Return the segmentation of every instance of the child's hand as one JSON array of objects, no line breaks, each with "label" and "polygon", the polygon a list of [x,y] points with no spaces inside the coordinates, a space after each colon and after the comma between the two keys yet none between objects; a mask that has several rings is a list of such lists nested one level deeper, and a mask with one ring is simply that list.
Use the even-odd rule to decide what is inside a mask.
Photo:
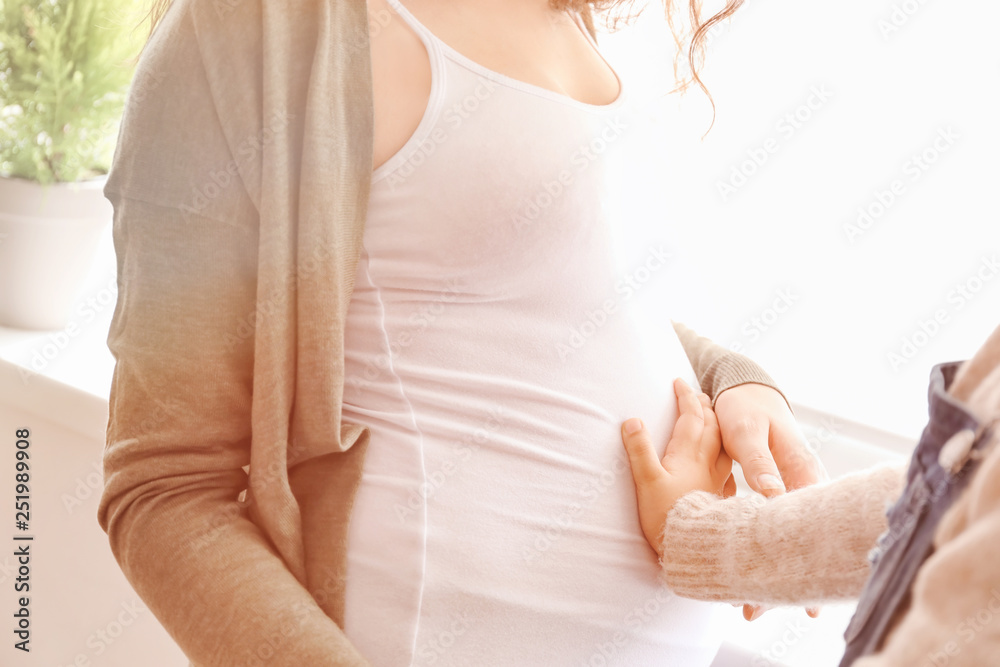
[{"label": "child's hand", "polygon": [[[703,490],[722,495],[731,495],[735,490],[735,482],[731,479],[732,460],[723,450],[719,426],[707,394],[698,394],[679,377],[674,383],[678,407],[678,417],[662,461],[658,459],[650,435],[640,420],[633,418],[623,423],[622,432],[623,441],[628,453],[636,489],[640,522],[644,535],[657,554],[662,558],[662,533],[668,512],[680,497],[694,490]],[[638,428],[629,433],[630,427]]]}]

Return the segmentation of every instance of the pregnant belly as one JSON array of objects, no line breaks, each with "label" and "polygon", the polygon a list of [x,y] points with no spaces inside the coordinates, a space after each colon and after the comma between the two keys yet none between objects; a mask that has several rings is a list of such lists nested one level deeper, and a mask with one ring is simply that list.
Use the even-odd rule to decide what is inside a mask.
[{"label": "pregnant belly", "polygon": [[[717,606],[674,597],[659,583],[657,559],[640,532],[630,468],[619,435],[622,420],[642,416],[663,450],[676,416],[672,377],[696,380],[675,336],[644,341],[629,319],[609,325],[557,365],[536,360],[530,350],[504,349],[504,335],[493,339],[489,331],[452,339],[475,340],[484,352],[473,356],[453,347],[447,363],[430,337],[409,347],[372,380],[345,389],[344,420],[370,425],[372,436],[349,533],[345,628],[348,635],[374,665],[709,665],[719,645],[714,622]],[[362,377],[375,358],[356,347],[348,356],[347,377]]]}]

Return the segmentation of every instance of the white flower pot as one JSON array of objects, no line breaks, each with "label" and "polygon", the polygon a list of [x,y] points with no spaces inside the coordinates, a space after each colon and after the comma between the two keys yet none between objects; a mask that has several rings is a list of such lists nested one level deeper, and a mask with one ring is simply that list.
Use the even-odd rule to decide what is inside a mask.
[{"label": "white flower pot", "polygon": [[92,264],[100,237],[113,215],[113,208],[103,194],[106,177],[75,183],[62,183],[45,186],[29,180],[0,177],[0,326],[30,329],[60,329],[67,325],[75,299],[79,297]]}]

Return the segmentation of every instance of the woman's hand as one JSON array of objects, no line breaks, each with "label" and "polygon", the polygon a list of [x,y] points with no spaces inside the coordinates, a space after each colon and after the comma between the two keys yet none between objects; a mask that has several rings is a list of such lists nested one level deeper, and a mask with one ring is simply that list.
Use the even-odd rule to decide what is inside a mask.
[{"label": "woman's hand", "polygon": [[732,460],[722,448],[722,440],[718,422],[707,395],[697,393],[679,377],[674,383],[678,409],[678,417],[662,460],[658,458],[649,433],[638,418],[629,419],[622,424],[622,438],[627,451],[636,488],[640,523],[645,537],[658,556],[662,557],[662,537],[667,514],[680,497],[694,490],[703,490],[722,495],[731,495],[735,490],[735,483],[731,476]]},{"label": "woman's hand", "polygon": [[725,452],[741,465],[745,479],[752,489],[768,497],[780,495],[786,491],[810,485],[828,479],[828,475],[817,457],[812,453],[785,400],[779,392],[766,385],[749,383],[726,389],[717,396],[714,408],[718,418]]},{"label": "woman's hand", "polygon": [[[770,386],[748,382],[725,390],[716,397],[715,409],[719,422],[725,451],[741,465],[745,479],[752,489],[766,496],[777,496],[785,492],[827,480],[829,476],[819,459],[812,453],[783,396]],[[744,604],[743,615],[748,620],[755,620],[765,611],[764,607]],[[819,613],[819,608],[808,608],[806,613],[814,619]]]}]

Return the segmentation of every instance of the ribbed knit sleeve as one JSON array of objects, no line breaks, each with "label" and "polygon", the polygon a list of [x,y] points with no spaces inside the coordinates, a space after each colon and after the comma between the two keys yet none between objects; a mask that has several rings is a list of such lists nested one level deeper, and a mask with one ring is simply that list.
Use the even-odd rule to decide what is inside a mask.
[{"label": "ribbed knit sleeve", "polygon": [[697,333],[680,322],[672,322],[675,331],[695,372],[702,391],[708,394],[714,406],[717,397],[725,390],[742,384],[755,383],[766,385],[776,390],[788,401],[775,382],[767,372],[752,360],[744,355],[732,351]]},{"label": "ribbed knit sleeve", "polygon": [[767,499],[758,495],[723,498],[700,490],[683,496],[669,513],[665,524],[661,578],[679,596],[715,601],[802,605],[857,598],[869,573],[867,554],[887,525],[885,510],[902,492],[906,466],[883,466]]}]

